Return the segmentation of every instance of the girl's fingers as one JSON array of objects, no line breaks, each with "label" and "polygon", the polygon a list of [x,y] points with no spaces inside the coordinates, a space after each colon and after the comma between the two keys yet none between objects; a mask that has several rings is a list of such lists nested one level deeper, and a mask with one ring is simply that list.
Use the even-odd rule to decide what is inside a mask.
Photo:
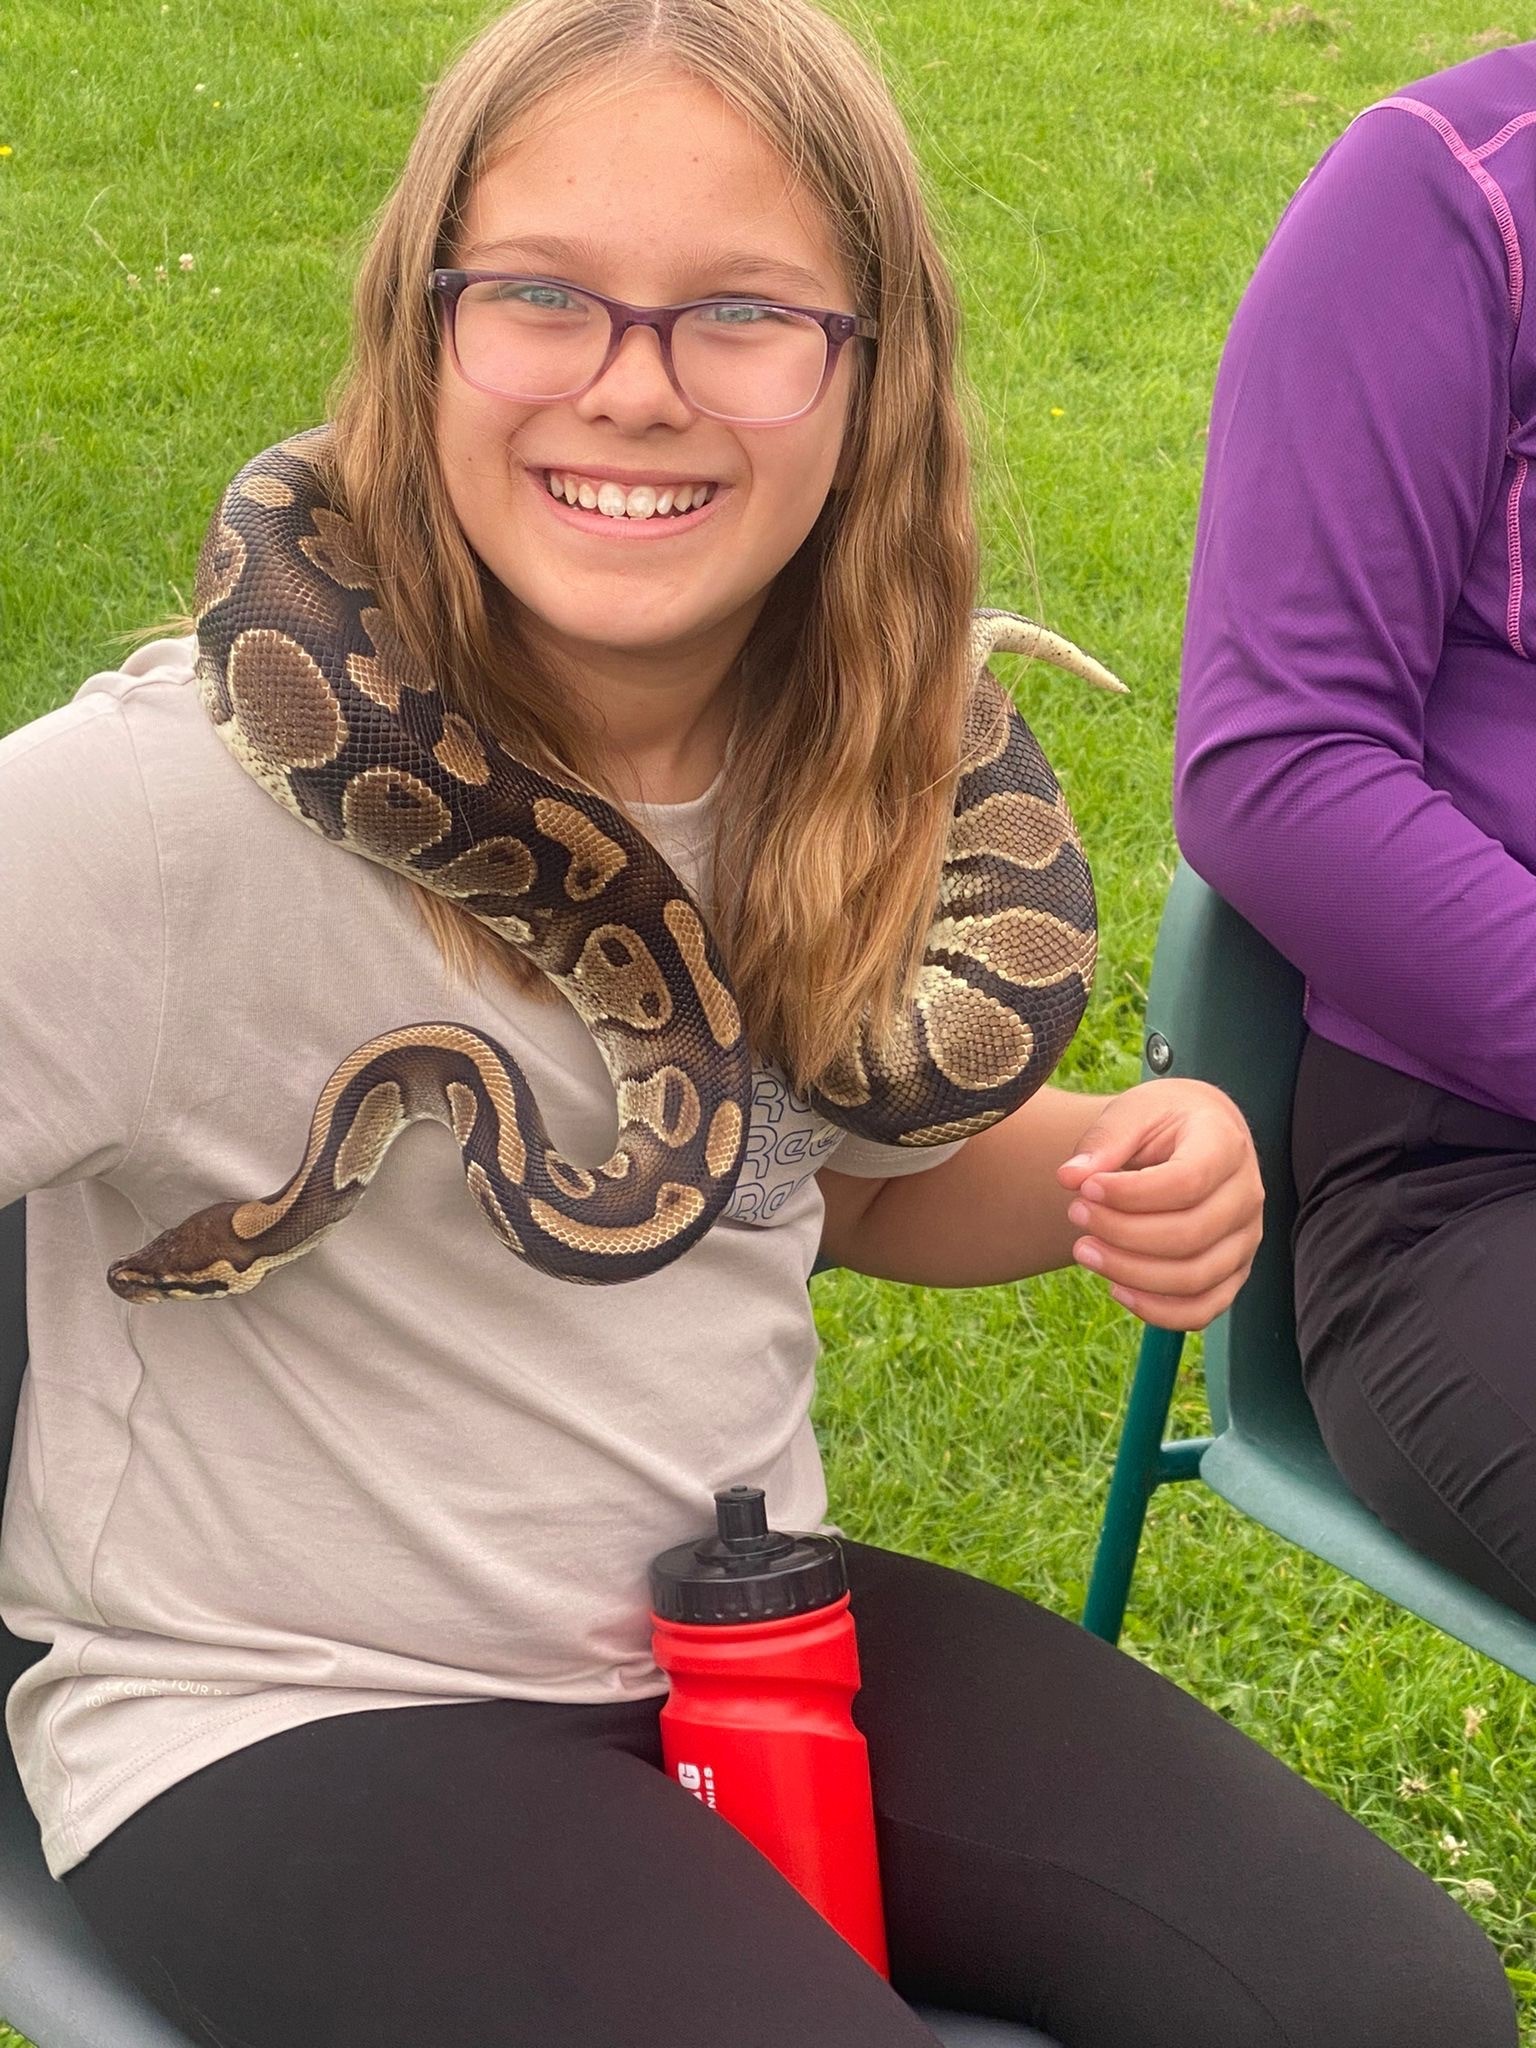
[{"label": "girl's fingers", "polygon": [[1199,1297],[1170,1297],[1117,1287],[1110,1289],[1114,1298],[1145,1323],[1169,1330],[1196,1331],[1204,1329],[1230,1306],[1240,1287],[1245,1274]]},{"label": "girl's fingers", "polygon": [[1161,1258],[1191,1258],[1220,1239],[1250,1225],[1257,1241],[1262,1207],[1257,1190],[1240,1177],[1222,1184],[1216,1192],[1196,1206],[1152,1214],[1117,1210],[1079,1198],[1068,1205],[1068,1220],[1096,1243],[1129,1253]]},{"label": "girl's fingers", "polygon": [[1100,1274],[1115,1287],[1175,1300],[1210,1295],[1232,1282],[1234,1292],[1249,1268],[1259,1240],[1257,1231],[1247,1225],[1223,1237],[1192,1256],[1169,1258],[1134,1254],[1085,1236],[1072,1249],[1075,1260]]},{"label": "girl's fingers", "polygon": [[1089,1175],[1078,1192],[1081,1198],[1123,1211],[1146,1212],[1187,1209],[1203,1201],[1241,1166],[1243,1152],[1237,1144],[1214,1145],[1182,1150],[1165,1162],[1111,1172],[1095,1171]]}]

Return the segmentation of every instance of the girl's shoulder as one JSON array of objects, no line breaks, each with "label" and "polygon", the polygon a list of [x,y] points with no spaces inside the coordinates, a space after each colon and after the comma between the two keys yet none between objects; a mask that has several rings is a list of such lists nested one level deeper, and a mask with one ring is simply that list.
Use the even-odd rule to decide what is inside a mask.
[{"label": "girl's shoulder", "polygon": [[195,677],[196,642],[191,635],[141,646],[117,668],[92,674],[70,701],[0,741],[0,862],[13,914],[46,926],[66,885],[76,888],[93,932],[103,938],[120,927],[135,932],[145,956],[164,945],[167,959],[201,961],[209,973],[223,972],[256,934],[297,954],[304,932],[336,918],[394,942],[409,935],[407,885],[377,864],[347,857],[273,797],[230,752],[203,703]]},{"label": "girl's shoulder", "polygon": [[232,758],[207,714],[195,681],[196,637],[191,634],[154,640],[134,650],[118,667],[92,673],[68,701],[0,739],[0,804],[13,820],[25,814],[29,833],[39,840],[79,834],[83,821],[99,858],[109,858],[113,843],[147,833],[192,854],[205,836],[228,840],[234,830],[261,838],[290,826],[307,836]]},{"label": "girl's shoulder", "polygon": [[198,738],[208,722],[195,682],[197,643],[195,633],[182,636],[156,639],[134,649],[118,667],[92,673],[55,716],[78,725],[94,716],[118,716],[130,737],[145,749]]},{"label": "girl's shoulder", "polygon": [[95,793],[105,799],[118,784],[130,788],[143,779],[137,757],[177,732],[184,742],[194,734],[193,711],[207,724],[194,686],[195,635],[152,641],[134,651],[119,667],[93,673],[65,703],[0,737],[0,773],[11,796],[20,798],[32,784],[44,790],[50,782],[83,778]]}]

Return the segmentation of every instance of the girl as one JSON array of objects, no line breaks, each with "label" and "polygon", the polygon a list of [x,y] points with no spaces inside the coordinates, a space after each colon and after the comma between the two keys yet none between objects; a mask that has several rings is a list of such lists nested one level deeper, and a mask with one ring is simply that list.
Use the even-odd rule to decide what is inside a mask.
[{"label": "girl", "polygon": [[[798,1090],[899,995],[928,923],[956,765],[978,557],[955,393],[956,304],[897,113],[853,41],[805,0],[532,0],[483,33],[439,86],[361,273],[356,360],[336,410],[339,471],[399,636],[515,754],[608,791],[702,896],[761,1057],[747,1165],[730,1212],[687,1257],[616,1292],[559,1282],[512,1261],[471,1215],[451,1149],[412,1133],[342,1235],[239,1300],[124,1309],[96,1278],[104,1264],[217,1194],[275,1186],[292,1164],[292,1108],[342,1051],[398,1023],[457,1016],[510,1046],[567,1155],[601,1161],[614,1140],[614,1094],[582,1026],[476,925],[306,831],[227,755],[191,684],[192,640],[159,640],[4,747],[8,986],[0,1197],[27,1191],[37,1313],[4,1545],[6,1619],[51,1647],[15,1689],[9,1724],[53,1868],[122,1965],[194,2038],[269,2048],[375,2043],[898,2048],[933,2038],[906,1998],[1032,2020],[1073,2046],[1512,2043],[1510,2000],[1490,1945],[1440,1891],[1213,1714],[1056,1616],[962,1574],[850,1543],[896,1986],[875,1977],[753,1850],[661,1775],[644,1587],[648,1559],[707,1524],[715,1485],[760,1483],[781,1526],[818,1527],[826,1505],[809,1417],[815,1342],[805,1283],[816,1252],[870,1274],[952,1286],[1007,1280],[1081,1259],[1145,1320],[1198,1328],[1230,1302],[1255,1249],[1261,1194],[1242,1119],[1216,1090],[1168,1080],[1100,1100],[1049,1089],[978,1138],[920,1153],[856,1142],[811,1113]],[[755,390],[708,381],[686,331],[632,333],[559,396],[531,403],[475,325],[486,296],[451,275],[429,295],[432,272],[494,272],[490,301],[586,291],[650,309],[708,299],[870,321],[771,415]]]}]

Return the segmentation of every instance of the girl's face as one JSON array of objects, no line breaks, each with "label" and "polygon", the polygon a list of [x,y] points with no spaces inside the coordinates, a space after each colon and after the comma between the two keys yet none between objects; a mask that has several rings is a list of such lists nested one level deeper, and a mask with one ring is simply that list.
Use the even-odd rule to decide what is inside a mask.
[{"label": "girl's face", "polygon": [[[452,506],[473,549],[524,610],[528,635],[597,679],[719,681],[745,640],[773,579],[808,536],[833,482],[846,426],[857,341],[845,346],[819,405],[786,425],[741,426],[697,414],[670,386],[654,331],[631,329],[605,374],[580,397],[540,405],[489,395],[466,383],[443,351],[436,420],[437,445]],[[856,310],[824,224],[788,184],[782,162],[712,89],[672,73],[568,119],[546,101],[542,131],[506,149],[470,190],[455,266],[529,272],[651,307],[736,291],[807,307]],[[617,521],[585,531],[555,511],[545,478],[549,469],[581,475],[603,469],[716,483],[715,498],[702,520],[672,535],[653,517],[638,534]],[[558,256],[523,245],[529,235],[589,245]],[[745,253],[765,261],[757,274],[724,263]]]}]

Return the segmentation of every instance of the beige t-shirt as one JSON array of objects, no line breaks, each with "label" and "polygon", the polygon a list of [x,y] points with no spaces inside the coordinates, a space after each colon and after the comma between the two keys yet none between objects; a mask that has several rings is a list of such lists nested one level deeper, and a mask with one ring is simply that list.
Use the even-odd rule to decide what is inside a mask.
[{"label": "beige t-shirt", "polygon": [[[713,1489],[739,1481],[763,1485],[777,1526],[825,1527],[824,1479],[809,1418],[817,1344],[806,1288],[823,1218],[816,1168],[874,1177],[925,1169],[957,1148],[901,1152],[847,1136],[759,1070],[746,1161],[728,1214],[690,1253],[655,1275],[607,1289],[552,1280],[509,1255],[478,1214],[447,1131],[412,1126],[350,1218],[312,1253],[228,1301],[127,1305],[106,1287],[107,1265],[211,1200],[271,1194],[299,1163],[318,1087],[345,1054],[376,1033],[426,1019],[462,1020],[498,1039],[525,1070],[558,1146],[583,1165],[608,1157],[618,1131],[614,1093],[594,1043],[571,1009],[449,979],[403,880],[322,840],[274,801],[228,754],[195,694],[192,638],[157,641],[85,684],[71,703],[0,741],[0,1204],[27,1192],[30,1349],[0,1541],[0,1612],[15,1633],[53,1645],[11,1691],[7,1724],[54,1875],[62,1874],[142,1803],[203,1765],[276,1731],[342,1711],[503,1696],[590,1703],[664,1691],[650,1653],[645,1570],[653,1554],[711,1526]],[[698,892],[714,791],[688,804],[635,808],[636,821]]]}]

